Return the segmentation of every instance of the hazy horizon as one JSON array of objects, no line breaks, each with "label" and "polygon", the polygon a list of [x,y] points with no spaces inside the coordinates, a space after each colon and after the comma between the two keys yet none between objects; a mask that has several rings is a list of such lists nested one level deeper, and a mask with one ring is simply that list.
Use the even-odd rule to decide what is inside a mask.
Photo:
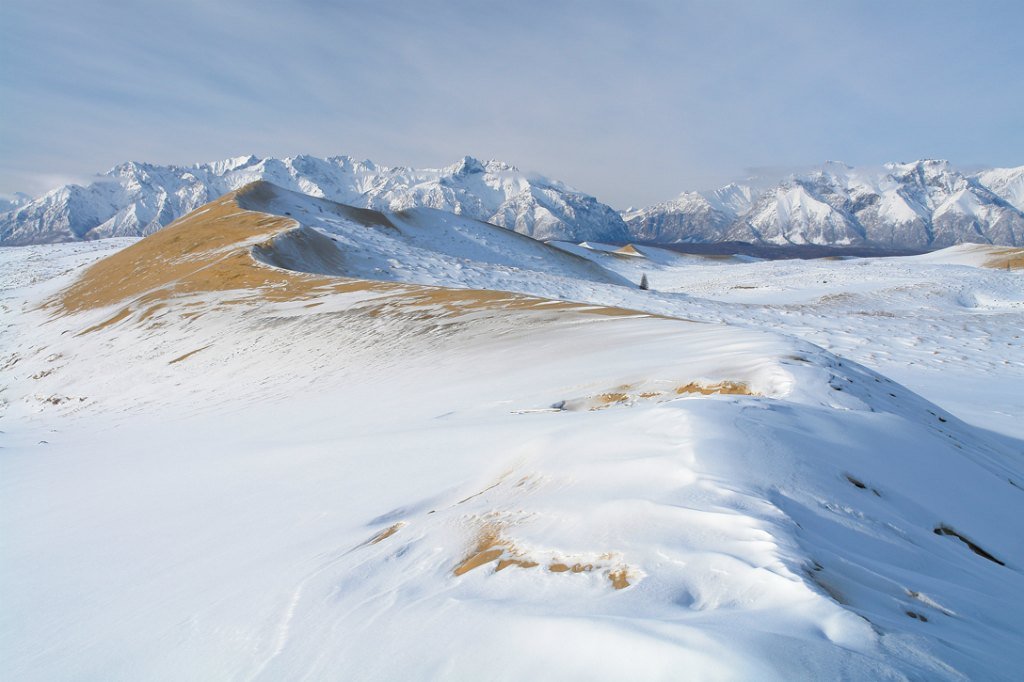
[{"label": "hazy horizon", "polygon": [[800,2],[655,3],[519,3],[512,10],[471,2],[372,4],[319,2],[126,3],[90,8],[62,0],[40,4],[9,0],[0,9],[8,37],[0,49],[0,194],[38,194],[67,181],[82,181],[125,160],[184,165],[236,156],[349,155],[389,166],[442,167],[466,155],[497,159],[558,179],[620,209],[665,201],[686,190],[711,188],[752,175],[780,174],[834,160],[860,166],[928,158],[946,158],[959,167],[1024,164],[1022,58],[1016,43],[1024,9],[1009,1],[972,4],[863,2],[847,8]]}]

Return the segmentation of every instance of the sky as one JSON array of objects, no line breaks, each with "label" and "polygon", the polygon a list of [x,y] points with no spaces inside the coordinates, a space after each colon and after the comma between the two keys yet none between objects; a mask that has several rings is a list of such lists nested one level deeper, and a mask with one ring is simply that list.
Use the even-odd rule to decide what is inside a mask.
[{"label": "sky", "polygon": [[764,177],[834,159],[858,165],[941,157],[963,167],[1024,165],[1024,2],[930,0],[629,2],[475,1],[270,1],[1,0],[0,13],[0,194],[38,194],[66,182],[83,182],[125,160],[186,164],[239,156],[348,155],[386,165],[442,167],[465,155],[499,159],[568,183],[618,208],[646,205],[753,175]]}]

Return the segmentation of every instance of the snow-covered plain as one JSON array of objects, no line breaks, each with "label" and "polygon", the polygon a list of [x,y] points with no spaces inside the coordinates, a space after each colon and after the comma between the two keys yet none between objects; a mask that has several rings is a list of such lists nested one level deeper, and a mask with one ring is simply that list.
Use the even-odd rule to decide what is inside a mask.
[{"label": "snow-covered plain", "polygon": [[[970,246],[914,258],[799,261],[699,258],[641,246],[632,256],[598,245],[543,245],[465,218],[424,210],[385,215],[351,210],[265,186],[145,239],[0,249],[3,393],[0,506],[0,676],[6,679],[1015,679],[1024,659],[1024,398],[1021,394],[1024,282],[1019,271],[980,267],[993,253]],[[84,268],[104,255],[124,259],[118,298],[73,306],[64,291],[100,290]],[[229,245],[184,246],[190,235],[254,215],[265,232]],[[167,284],[151,275],[172,268],[189,274]],[[632,286],[646,272],[652,291]]]}]

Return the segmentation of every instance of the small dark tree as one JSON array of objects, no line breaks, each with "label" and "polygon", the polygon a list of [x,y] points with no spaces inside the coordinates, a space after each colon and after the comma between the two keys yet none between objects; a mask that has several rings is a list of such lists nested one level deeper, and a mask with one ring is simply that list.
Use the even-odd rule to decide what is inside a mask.
[{"label": "small dark tree", "polygon": [[639,286],[640,290],[649,290],[649,282],[646,273],[643,273]]}]

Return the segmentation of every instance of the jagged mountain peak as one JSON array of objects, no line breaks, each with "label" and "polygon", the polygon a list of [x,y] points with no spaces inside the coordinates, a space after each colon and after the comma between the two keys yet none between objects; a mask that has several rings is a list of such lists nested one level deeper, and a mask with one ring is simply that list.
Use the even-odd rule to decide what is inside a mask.
[{"label": "jagged mountain peak", "polygon": [[261,162],[260,158],[253,154],[247,155],[193,165],[192,168],[197,169],[202,169],[207,168],[212,169],[219,174],[255,165]]},{"label": "jagged mountain peak", "polygon": [[[502,161],[493,159],[485,161],[481,161],[475,157],[466,155],[454,163],[440,169],[440,173],[444,176],[464,177],[471,175],[493,174],[506,172],[519,173],[519,169],[514,166]],[[548,180],[539,175],[536,179],[543,182]]]},{"label": "jagged mountain peak", "polygon": [[887,168],[898,169],[919,170],[927,172],[951,172],[953,169],[949,161],[944,159],[938,159],[927,158],[906,162],[894,162],[885,164]]},{"label": "jagged mountain peak", "polygon": [[486,172],[486,166],[476,158],[467,155],[453,164],[444,168],[441,172],[445,175],[454,176],[464,176],[472,174],[478,174]]},{"label": "jagged mountain peak", "polygon": [[751,186],[734,183],[730,183],[718,189],[699,193],[706,200],[716,209],[731,215],[736,216],[749,210],[759,193]]}]

